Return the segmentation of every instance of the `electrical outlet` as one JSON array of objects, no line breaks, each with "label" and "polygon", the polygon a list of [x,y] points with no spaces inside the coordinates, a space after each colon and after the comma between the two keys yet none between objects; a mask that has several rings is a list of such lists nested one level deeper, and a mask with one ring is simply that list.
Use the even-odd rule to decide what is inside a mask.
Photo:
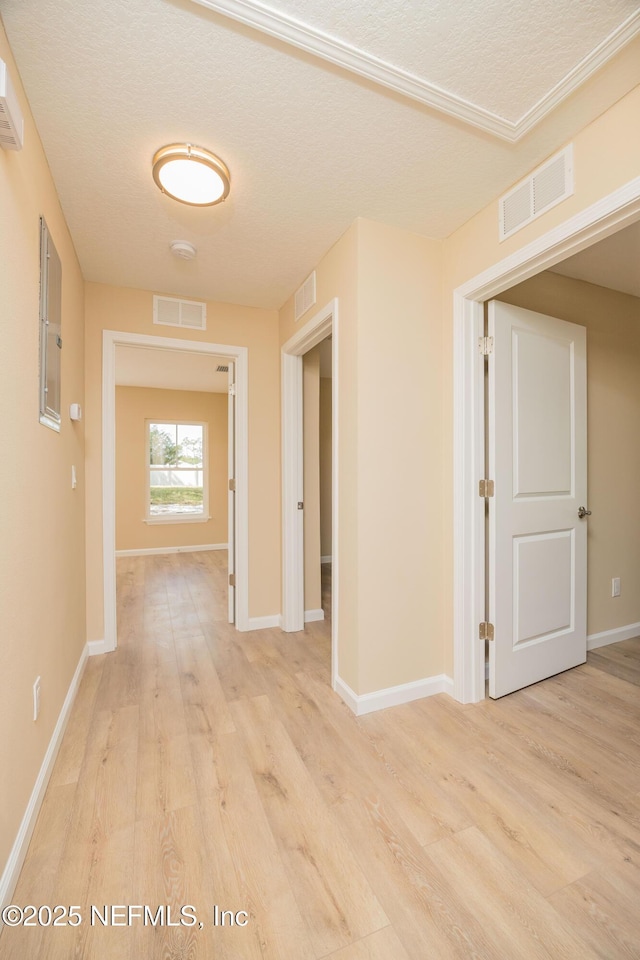
[{"label": "electrical outlet", "polygon": [[621,596],[621,580],[618,576],[614,578],[612,578],[611,585],[611,595],[613,598]]},{"label": "electrical outlet", "polygon": [[38,718],[40,707],[40,689],[41,679],[39,676],[35,681],[33,687],[33,719],[35,722]]}]

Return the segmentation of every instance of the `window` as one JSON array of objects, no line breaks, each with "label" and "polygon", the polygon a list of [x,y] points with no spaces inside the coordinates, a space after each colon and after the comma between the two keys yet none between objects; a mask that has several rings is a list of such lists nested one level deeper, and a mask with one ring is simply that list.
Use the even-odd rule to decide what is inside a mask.
[{"label": "window", "polygon": [[53,429],[60,431],[61,387],[61,262],[49,233],[45,220],[41,217],[40,244],[40,422]]},{"label": "window", "polygon": [[147,505],[147,519],[151,522],[180,522],[208,520],[207,462],[206,447],[206,423],[195,423],[147,421],[148,500]]}]

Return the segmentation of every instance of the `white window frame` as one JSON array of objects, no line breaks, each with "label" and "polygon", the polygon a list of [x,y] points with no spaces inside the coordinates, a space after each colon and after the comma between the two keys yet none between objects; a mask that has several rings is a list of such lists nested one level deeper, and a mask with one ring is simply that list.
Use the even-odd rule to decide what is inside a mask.
[{"label": "white window frame", "polygon": [[[145,419],[145,452],[146,474],[146,497],[145,522],[152,524],[163,523],[196,523],[208,522],[211,518],[209,514],[209,471],[208,448],[208,423],[201,421],[164,419],[156,417]],[[151,515],[150,488],[150,477],[152,468],[159,469],[160,465],[151,465],[150,460],[150,428],[152,424],[164,424],[176,426],[198,426],[203,428],[203,506],[202,513],[194,514],[173,514]],[[180,468],[173,467],[168,469],[177,470],[184,469],[193,471],[194,468]]]},{"label": "white window frame", "polygon": [[[48,364],[48,336],[49,318],[53,309],[60,321],[60,328],[58,349],[62,350],[62,297],[61,293],[62,277],[62,265],[44,217],[40,217],[40,259],[39,350],[39,422],[58,433],[61,428],[62,390],[62,358],[60,354],[58,374],[59,410],[49,406],[47,385],[49,373]],[[55,305],[51,303],[50,262],[53,257],[59,268],[60,281],[58,293],[59,297]]]}]

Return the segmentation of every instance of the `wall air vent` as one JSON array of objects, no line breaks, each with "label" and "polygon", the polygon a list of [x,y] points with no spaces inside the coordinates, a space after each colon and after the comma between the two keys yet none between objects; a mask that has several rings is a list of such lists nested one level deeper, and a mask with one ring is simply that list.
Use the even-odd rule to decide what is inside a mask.
[{"label": "wall air vent", "polygon": [[0,147],[7,149],[18,150],[22,149],[24,138],[24,123],[22,113],[5,63],[0,58]]},{"label": "wall air vent", "polygon": [[228,373],[229,371],[229,366],[224,364],[219,364],[216,369],[216,372],[223,373]]},{"label": "wall air vent", "polygon": [[159,296],[153,296],[153,324],[200,330],[206,330],[206,303]]},{"label": "wall air vent", "polygon": [[295,320],[298,321],[306,311],[316,303],[316,274],[314,270],[295,293]]},{"label": "wall air vent", "polygon": [[574,193],[573,160],[573,147],[570,145],[538,168],[524,180],[519,183],[499,200],[499,239],[502,241]]}]

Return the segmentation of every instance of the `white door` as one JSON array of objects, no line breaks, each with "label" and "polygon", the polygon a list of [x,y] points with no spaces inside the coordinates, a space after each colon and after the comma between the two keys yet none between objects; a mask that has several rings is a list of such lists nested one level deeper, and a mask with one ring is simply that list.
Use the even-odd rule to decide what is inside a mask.
[{"label": "white door", "polygon": [[580,508],[587,508],[586,411],[586,328],[499,302],[489,302],[489,336],[493,338],[493,349],[489,356],[488,413],[488,476],[495,481],[495,495],[489,499],[489,620],[494,626],[494,639],[489,641],[489,694],[495,699],[586,661],[587,519],[578,517]]},{"label": "white door", "polygon": [[235,397],[236,393],[235,380],[235,363],[229,360],[228,389],[228,544],[228,617],[229,623],[236,623],[236,618],[235,601],[236,603],[235,572],[236,568],[235,557],[236,497],[235,493],[236,479],[235,411]]}]

